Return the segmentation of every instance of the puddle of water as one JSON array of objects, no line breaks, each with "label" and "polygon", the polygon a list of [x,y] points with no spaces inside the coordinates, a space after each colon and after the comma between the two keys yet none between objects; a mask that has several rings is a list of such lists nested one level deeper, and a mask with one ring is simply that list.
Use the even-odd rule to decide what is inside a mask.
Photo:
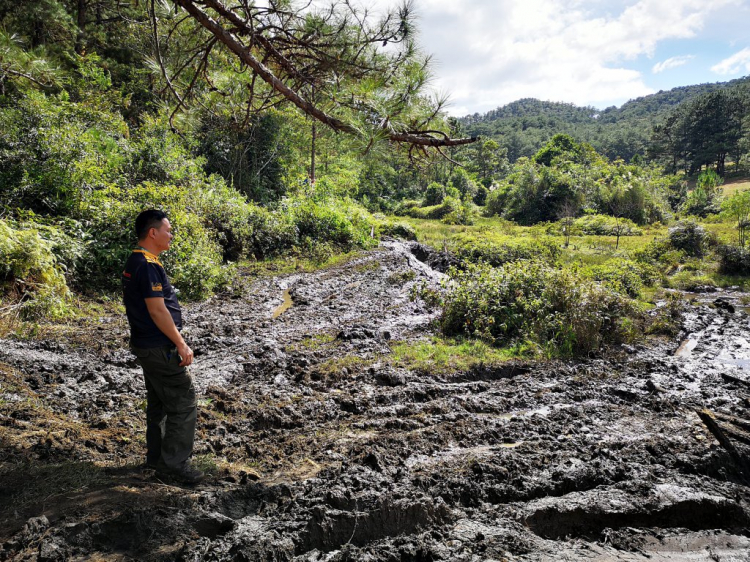
[{"label": "puddle of water", "polygon": [[531,410],[525,410],[519,411],[503,414],[492,415],[492,417],[496,417],[500,419],[509,420],[516,417],[529,417],[533,415],[538,414],[542,416],[547,416],[552,411],[548,406],[543,407]]},{"label": "puddle of water", "polygon": [[409,457],[405,462],[406,466],[410,468],[418,466],[425,466],[437,464],[443,462],[450,462],[460,458],[465,459],[477,459],[486,457],[491,455],[499,449],[513,449],[518,447],[523,444],[523,441],[509,442],[490,445],[483,445],[469,448],[453,447],[430,455],[420,454]]},{"label": "puddle of water", "polygon": [[735,365],[745,370],[750,370],[750,358],[737,358],[727,357],[721,355],[716,358],[716,361],[721,363]]},{"label": "puddle of water", "polygon": [[688,338],[683,341],[675,352],[674,355],[678,357],[688,357],[697,346],[699,341],[696,339]]},{"label": "puddle of water", "polygon": [[278,318],[278,317],[292,306],[293,302],[289,293],[289,289],[286,289],[283,294],[283,303],[274,310],[272,317],[274,319]]}]

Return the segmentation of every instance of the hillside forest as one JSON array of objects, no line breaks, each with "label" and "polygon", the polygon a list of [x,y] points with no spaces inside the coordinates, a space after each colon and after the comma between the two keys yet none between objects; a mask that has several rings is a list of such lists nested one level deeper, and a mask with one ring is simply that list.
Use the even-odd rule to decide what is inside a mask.
[{"label": "hillside forest", "polygon": [[[750,93],[747,80],[678,88],[605,109],[524,99],[482,115],[448,117],[444,100],[427,92],[432,63],[415,42],[416,23],[408,3],[377,20],[343,2],[316,11],[285,2],[262,7],[244,2],[229,8],[217,0],[195,1],[43,0],[27,5],[1,0],[0,9],[0,269],[3,333],[23,335],[43,321],[60,321],[92,313],[93,302],[118,302],[119,271],[135,243],[131,222],[139,211],[153,206],[167,211],[177,234],[165,264],[184,299],[202,300],[216,293],[240,291],[242,277],[293,263],[299,268],[320,267],[340,255],[375,247],[382,236],[414,238],[459,257],[451,291],[434,297],[443,310],[441,325],[446,335],[475,338],[523,353],[576,354],[634,336],[649,299],[658,288],[740,284],[750,268],[745,242],[750,216],[750,192],[741,189],[750,161]],[[579,303],[540,296],[570,286],[582,288]],[[585,300],[591,321],[574,323],[569,315]],[[509,305],[507,294],[525,295]]]}]

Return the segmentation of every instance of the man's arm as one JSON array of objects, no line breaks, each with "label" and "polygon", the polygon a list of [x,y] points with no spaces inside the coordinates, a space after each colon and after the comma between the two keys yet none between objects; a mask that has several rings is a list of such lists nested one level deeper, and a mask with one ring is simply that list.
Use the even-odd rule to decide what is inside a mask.
[{"label": "man's arm", "polygon": [[193,360],[193,352],[190,347],[186,344],[182,336],[178,330],[164,302],[164,299],[159,297],[144,298],[150,316],[160,331],[164,333],[175,345],[178,353],[182,359],[180,366],[187,366],[191,364]]}]

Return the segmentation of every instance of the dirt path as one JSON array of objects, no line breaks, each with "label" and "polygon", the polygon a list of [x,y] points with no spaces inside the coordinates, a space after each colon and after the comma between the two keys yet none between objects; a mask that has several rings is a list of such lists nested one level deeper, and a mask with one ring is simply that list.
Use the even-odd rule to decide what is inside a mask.
[{"label": "dirt path", "polygon": [[[436,258],[400,242],[390,242],[361,258],[321,272],[256,280],[243,298],[211,300],[186,310],[187,336],[198,356],[193,373],[200,391],[198,456],[220,465],[214,477],[195,489],[167,486],[136,466],[143,451],[144,395],[138,369],[125,348],[126,327],[121,318],[104,319],[94,333],[98,345],[46,340],[41,342],[0,341],[0,560],[415,560],[750,560],[750,511],[747,462],[750,439],[750,342],[748,317],[733,293],[701,297],[685,318],[685,344],[663,341],[585,361],[509,365],[443,374],[413,372],[392,365],[390,345],[429,336],[434,313],[408,296],[415,283],[438,284],[441,274],[417,259]],[[291,307],[272,317],[285,300]]]}]

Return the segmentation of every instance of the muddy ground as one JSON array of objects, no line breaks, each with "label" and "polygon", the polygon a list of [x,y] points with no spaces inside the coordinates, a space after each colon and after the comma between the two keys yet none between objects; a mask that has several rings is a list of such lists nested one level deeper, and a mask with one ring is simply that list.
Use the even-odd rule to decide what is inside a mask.
[{"label": "muddy ground", "polygon": [[[515,362],[461,372],[413,372],[395,363],[390,349],[398,342],[413,342],[433,335],[435,312],[409,296],[417,283],[439,284],[441,267],[446,260],[403,242],[385,242],[380,248],[343,265],[314,273],[249,279],[245,295],[226,295],[186,308],[186,337],[197,353],[192,371],[200,394],[197,460],[213,474],[196,488],[172,486],[141,467],[144,451],[144,392],[140,371],[127,350],[127,326],[120,315],[37,341],[0,340],[0,560],[262,560],[266,561],[691,560],[750,561],[750,506],[748,456],[750,441],[750,321],[736,292],[694,295],[680,337],[650,340],[581,361]],[[283,302],[292,305],[273,319]]]}]

